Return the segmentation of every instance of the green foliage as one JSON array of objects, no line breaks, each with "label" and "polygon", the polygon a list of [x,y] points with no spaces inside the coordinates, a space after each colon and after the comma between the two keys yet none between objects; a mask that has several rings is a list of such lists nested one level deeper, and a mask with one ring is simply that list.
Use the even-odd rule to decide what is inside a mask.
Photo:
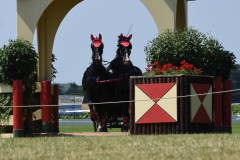
[{"label": "green foliage", "polygon": [[[30,93],[36,89],[37,69],[38,56],[31,43],[25,40],[19,39],[15,39],[17,40],[9,40],[9,44],[8,45],[4,45],[2,49],[0,49],[0,83],[8,85],[12,85],[12,81],[15,80],[23,80],[24,90],[24,104],[27,105],[31,103]],[[2,94],[0,97],[1,101],[0,99],[1,106],[10,106],[12,105],[8,102],[13,98],[9,99],[9,94]],[[11,112],[11,108],[7,108],[1,107],[0,111],[1,119],[5,118],[8,112]]]},{"label": "green foliage", "polygon": [[6,106],[11,106],[12,104],[12,94],[8,93],[1,93],[0,96],[0,133],[2,133],[2,129],[3,131],[6,126],[2,126],[2,122],[4,122],[8,121],[9,117],[12,113],[12,107],[3,107]]},{"label": "green foliage", "polygon": [[179,66],[181,61],[185,61],[192,64],[198,68],[202,68],[203,73],[202,74],[206,75],[217,76],[221,76],[225,79],[228,79],[231,73],[231,70],[234,69],[236,59],[235,55],[231,52],[224,50],[223,46],[215,39],[200,32],[192,28],[187,29],[174,31],[168,30],[162,34],[159,35],[155,38],[149,42],[145,48],[145,52],[147,56],[147,59],[150,63],[159,62],[160,65],[162,65],[170,63],[174,65]]},{"label": "green foliage", "polygon": [[24,82],[28,81],[33,78],[36,78],[37,72],[37,54],[32,45],[30,42],[21,39],[18,39],[14,40],[9,40],[9,44],[8,45],[4,45],[2,49],[0,51],[0,83],[11,85],[13,80],[17,80],[20,79],[26,81]]},{"label": "green foliage", "polygon": [[74,83],[70,83],[70,86],[67,92],[66,93],[66,94],[71,95],[80,95],[82,92],[82,88],[80,86],[73,82]]},{"label": "green foliage", "polygon": [[59,116],[59,119],[90,119],[90,113],[86,113],[88,112],[84,113],[79,113],[68,115],[70,114],[64,114]]},{"label": "green foliage", "polygon": [[8,93],[3,93],[5,94],[0,94],[0,107],[1,105],[0,110],[0,120],[8,119],[9,116],[12,111],[12,108],[10,107],[3,107],[6,106],[12,106],[12,94]]},{"label": "green foliage", "polygon": [[240,64],[236,64],[235,66],[235,70],[232,70],[231,77],[232,82],[233,80],[233,84],[235,82],[239,82],[240,78]]},{"label": "green foliage", "polygon": [[53,53],[52,55],[52,60],[51,58],[52,62],[52,66],[51,64],[52,68],[52,80],[56,78],[56,74],[58,73],[56,68],[55,68],[53,64],[57,59]]},{"label": "green foliage", "polygon": [[233,115],[240,114],[240,105],[234,105],[231,107],[232,113]]}]

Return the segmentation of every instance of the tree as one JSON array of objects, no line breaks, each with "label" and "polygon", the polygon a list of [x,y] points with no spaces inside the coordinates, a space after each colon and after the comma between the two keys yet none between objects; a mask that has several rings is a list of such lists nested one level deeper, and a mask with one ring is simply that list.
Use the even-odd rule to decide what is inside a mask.
[{"label": "tree", "polygon": [[51,66],[52,68],[52,80],[56,78],[56,74],[58,73],[56,68],[55,68],[53,64],[57,59],[55,56],[55,54],[52,54],[52,60],[51,58],[52,62]]},{"label": "tree", "polygon": [[155,38],[149,42],[145,48],[145,51],[147,56],[147,60],[151,63],[158,62],[162,65],[170,63],[176,66],[179,66],[181,61],[185,61],[192,64],[196,67],[202,69],[204,75],[218,76],[222,76],[224,80],[230,78],[231,71],[235,66],[236,57],[232,52],[225,50],[221,44],[217,40],[212,37],[202,33],[192,28],[186,28],[186,29],[174,31],[168,30],[162,34],[160,34]]},{"label": "tree", "polygon": [[232,70],[231,77],[231,79],[233,83],[237,83],[238,82],[239,84],[240,80],[240,64],[236,64],[235,66],[235,70]]},{"label": "tree", "polygon": [[75,95],[80,95],[82,93],[81,90],[80,85],[79,87],[76,83],[72,82],[74,83],[70,83],[70,86],[67,92],[66,93],[66,94]]},{"label": "tree", "polygon": [[[27,95],[22,97],[24,97],[24,104],[29,104],[30,100],[29,95],[32,90],[35,90],[36,86],[37,70],[37,60],[38,56],[31,43],[25,40],[19,39],[15,39],[17,40],[9,40],[9,44],[8,45],[4,45],[2,49],[0,49],[0,83],[4,84],[11,85],[13,80],[23,80],[24,88],[24,94],[26,94]],[[0,94],[0,102],[1,106],[7,106],[11,105],[11,103],[12,97],[11,99],[12,94],[2,93],[4,94]],[[0,119],[8,118],[9,113],[12,111],[12,108],[7,108],[2,107],[1,109],[0,107]]]},{"label": "tree", "polygon": [[38,56],[31,43],[25,40],[19,39],[15,39],[17,40],[10,40],[8,45],[4,45],[2,49],[0,49],[0,83],[11,85],[12,85],[12,81],[15,80],[21,79],[22,80],[26,83],[27,81],[29,84],[30,79],[35,78],[36,78],[37,72],[37,65],[38,59],[37,61]]}]

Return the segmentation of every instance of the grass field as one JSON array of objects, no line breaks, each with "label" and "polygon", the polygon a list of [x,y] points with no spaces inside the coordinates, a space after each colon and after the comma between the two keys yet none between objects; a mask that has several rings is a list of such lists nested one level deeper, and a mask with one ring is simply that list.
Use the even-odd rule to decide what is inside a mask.
[{"label": "grass field", "polygon": [[165,160],[169,159],[196,160],[237,160],[240,156],[240,148],[239,144],[240,134],[193,134],[189,135],[185,134],[183,135],[169,135],[135,136],[126,136],[96,137],[88,137],[84,136],[74,137],[52,137],[30,138],[6,139],[0,139],[1,150],[0,151],[0,159],[19,159],[23,160],[32,159],[36,160],[49,159],[59,160],[60,159],[66,159],[96,160],[100,159],[105,160],[125,159],[142,160],[161,159]]},{"label": "grass field", "polygon": [[[105,136],[101,137],[97,136],[93,137],[89,136],[65,137],[45,137],[23,138],[0,138],[0,160],[17,159],[26,160],[30,159],[39,160],[45,159],[62,160],[73,160],[77,159],[86,160],[129,160],[127,159],[136,160],[173,160],[236,160],[240,158],[240,124],[233,124],[233,134],[191,134],[163,135],[158,135],[144,136],[146,135],[136,136],[131,135],[125,136],[111,136],[107,137]],[[60,127],[60,132],[92,132],[92,126],[83,126],[81,127]],[[116,129],[112,129],[111,131],[116,131]]]},{"label": "grass field", "polygon": [[[59,128],[60,132],[66,133],[67,131],[67,133],[71,132],[69,133],[74,132],[92,132],[94,131],[93,126],[90,126],[87,125],[83,126],[62,126]],[[120,130],[120,128],[111,128],[113,129],[108,129],[109,132],[119,132]]]}]

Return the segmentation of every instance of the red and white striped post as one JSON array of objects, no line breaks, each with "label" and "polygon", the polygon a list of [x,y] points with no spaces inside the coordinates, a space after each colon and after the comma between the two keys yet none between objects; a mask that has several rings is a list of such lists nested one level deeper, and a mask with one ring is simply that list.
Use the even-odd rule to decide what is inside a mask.
[{"label": "red and white striped post", "polygon": [[42,108],[42,116],[43,132],[46,133],[51,133],[52,131],[51,115],[52,111],[51,113],[51,106],[50,108],[51,102],[51,81],[42,81],[41,84],[40,102],[41,106],[42,104],[41,110]]},{"label": "red and white striped post", "polygon": [[24,135],[24,119],[23,104],[23,81],[21,80],[13,80],[13,137],[23,137]]},{"label": "red and white striped post", "polygon": [[59,133],[59,110],[58,103],[59,99],[58,92],[59,94],[58,89],[58,84],[54,84],[53,87],[53,93],[52,104],[56,106],[53,106],[52,110],[53,116],[53,132],[55,133]]}]

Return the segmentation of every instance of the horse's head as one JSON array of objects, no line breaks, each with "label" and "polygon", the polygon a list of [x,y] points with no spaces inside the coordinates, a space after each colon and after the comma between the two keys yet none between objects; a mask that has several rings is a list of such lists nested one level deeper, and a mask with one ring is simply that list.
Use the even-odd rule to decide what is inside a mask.
[{"label": "horse's head", "polygon": [[97,63],[101,62],[100,63],[102,62],[102,57],[104,45],[102,41],[102,36],[103,35],[99,34],[99,37],[94,37],[91,33],[90,39],[91,37],[92,42],[91,44],[92,54],[92,58],[93,62]]},{"label": "horse's head", "polygon": [[131,37],[132,39],[132,34],[127,37],[122,35],[122,32],[118,37],[118,45],[117,54],[117,58],[122,59],[122,60],[126,66],[127,65],[130,63],[130,57],[132,46],[132,45],[130,41]]}]

